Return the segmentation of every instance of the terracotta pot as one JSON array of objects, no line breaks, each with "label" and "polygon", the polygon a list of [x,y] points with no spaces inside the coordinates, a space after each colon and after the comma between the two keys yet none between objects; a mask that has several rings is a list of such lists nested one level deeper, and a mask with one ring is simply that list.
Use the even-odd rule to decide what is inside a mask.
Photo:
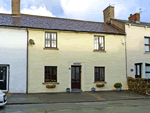
[{"label": "terracotta pot", "polygon": [[46,88],[55,88],[57,86],[55,85],[51,85],[53,86],[47,85],[46,84]]},{"label": "terracotta pot", "polygon": [[96,87],[104,87],[106,85],[102,84],[97,84]]}]

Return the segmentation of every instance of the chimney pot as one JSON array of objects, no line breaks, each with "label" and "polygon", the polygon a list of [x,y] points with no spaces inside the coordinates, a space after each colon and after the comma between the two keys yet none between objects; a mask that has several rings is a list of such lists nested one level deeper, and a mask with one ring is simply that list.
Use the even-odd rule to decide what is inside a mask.
[{"label": "chimney pot", "polygon": [[140,13],[135,13],[134,15],[130,14],[130,17],[127,19],[130,21],[135,21],[136,23],[136,21],[139,22],[140,22]]}]

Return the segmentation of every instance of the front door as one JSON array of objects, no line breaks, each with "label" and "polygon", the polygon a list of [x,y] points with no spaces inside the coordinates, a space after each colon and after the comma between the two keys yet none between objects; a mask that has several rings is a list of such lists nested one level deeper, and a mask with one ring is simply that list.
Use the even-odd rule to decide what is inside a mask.
[{"label": "front door", "polygon": [[81,66],[72,66],[71,69],[71,88],[74,89],[81,89]]},{"label": "front door", "polygon": [[141,72],[141,63],[137,63],[136,65],[135,63],[135,78],[141,78],[142,73]]},{"label": "front door", "polygon": [[6,83],[7,77],[7,67],[0,67],[0,89],[2,90],[6,90],[6,85],[7,81]]}]

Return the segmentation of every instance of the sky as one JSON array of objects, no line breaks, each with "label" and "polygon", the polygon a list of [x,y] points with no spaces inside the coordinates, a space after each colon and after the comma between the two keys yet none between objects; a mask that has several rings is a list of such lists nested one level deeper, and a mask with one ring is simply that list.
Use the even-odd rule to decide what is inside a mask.
[{"label": "sky", "polygon": [[[143,12],[141,14],[140,20],[143,22],[150,22],[150,0],[21,0],[21,13],[28,14],[37,15],[54,17],[65,18],[82,20],[91,21],[103,22],[104,21],[103,16],[103,11],[107,6],[112,5],[115,7],[115,18],[118,19],[128,20],[128,18],[130,14],[139,13],[139,9],[141,8]],[[11,0],[0,0],[0,13],[11,13]]]}]

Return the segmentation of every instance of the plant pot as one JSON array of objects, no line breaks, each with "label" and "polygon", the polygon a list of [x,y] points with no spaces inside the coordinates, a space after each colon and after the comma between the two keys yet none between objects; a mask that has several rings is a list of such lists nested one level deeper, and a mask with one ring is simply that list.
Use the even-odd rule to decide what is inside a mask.
[{"label": "plant pot", "polygon": [[71,90],[70,89],[66,89],[66,92],[71,92]]},{"label": "plant pot", "polygon": [[91,91],[94,92],[97,90],[94,88],[92,88]]},{"label": "plant pot", "polygon": [[97,84],[96,87],[104,87],[106,85],[102,84]]},{"label": "plant pot", "polygon": [[121,91],[123,89],[121,88],[116,88],[117,91]]},{"label": "plant pot", "polygon": [[51,88],[55,88],[57,86],[55,85],[46,85],[46,88],[49,88],[47,89]]}]

